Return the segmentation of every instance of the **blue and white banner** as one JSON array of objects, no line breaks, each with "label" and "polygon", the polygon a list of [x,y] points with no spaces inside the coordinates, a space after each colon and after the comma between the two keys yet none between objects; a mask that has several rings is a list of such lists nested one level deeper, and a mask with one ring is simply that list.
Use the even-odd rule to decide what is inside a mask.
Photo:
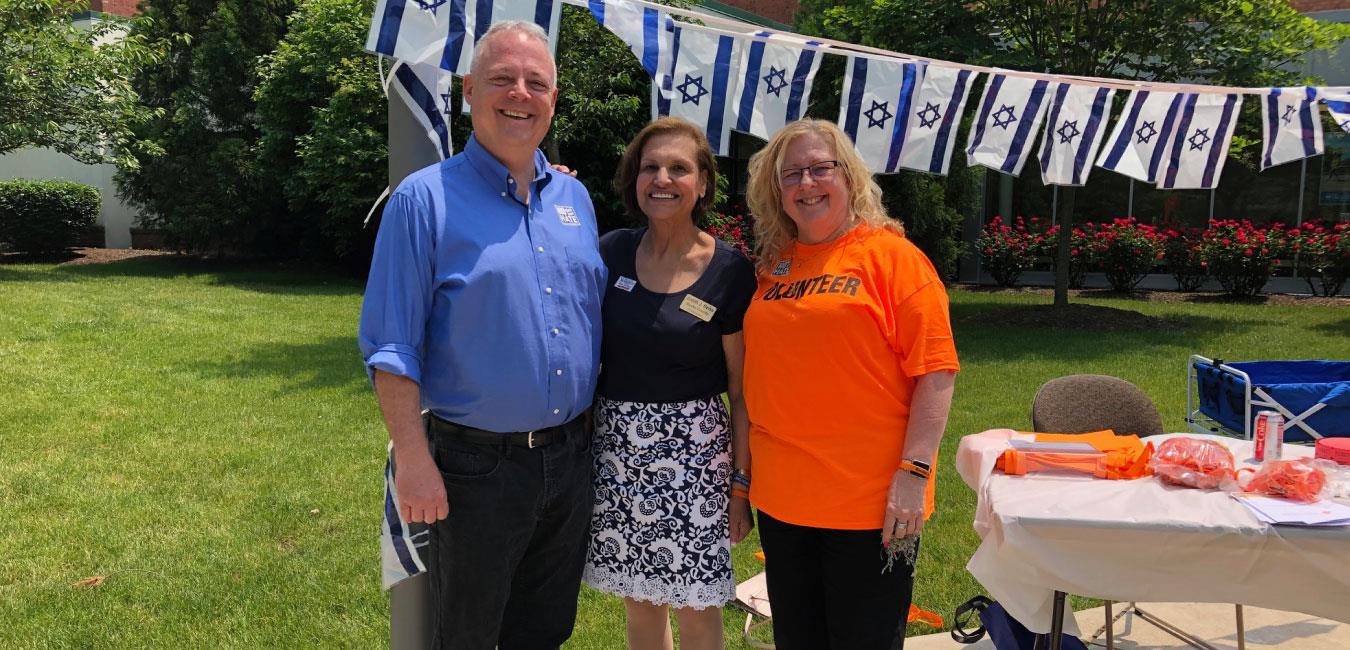
[{"label": "blue and white banner", "polygon": [[942,175],[947,174],[963,110],[978,73],[930,64],[925,66],[920,87],[908,116],[906,138],[898,163],[898,167]]},{"label": "blue and white banner", "polygon": [[1242,94],[1187,94],[1167,158],[1166,167],[1160,173],[1157,185],[1159,189],[1211,189],[1217,186],[1228,152],[1238,111],[1242,103]]},{"label": "blue and white banner", "polygon": [[366,44],[366,50],[406,61],[431,63],[462,76],[469,72],[474,45],[493,23],[508,20],[525,20],[539,24],[550,36],[550,51],[556,50],[557,28],[562,0],[377,0]]},{"label": "blue and white banner", "polygon": [[398,61],[391,73],[394,77],[391,86],[425,130],[428,138],[435,148],[441,160],[448,158],[454,154],[450,131],[451,120],[450,107],[451,85],[454,76],[449,72],[429,63],[411,63]]},{"label": "blue and white banner", "polygon": [[665,77],[670,71],[673,48],[672,42],[673,30],[669,28],[670,17],[664,12],[623,0],[589,0],[588,7],[595,20],[622,40],[639,61],[657,88],[666,87]]},{"label": "blue and white banner", "polygon": [[1014,176],[1018,175],[1034,145],[1034,141],[1048,105],[1050,81],[993,74],[985,88],[978,113],[970,133],[966,154],[970,165],[980,165]]},{"label": "blue and white banner", "polygon": [[421,549],[430,543],[430,531],[425,523],[409,523],[403,519],[395,484],[395,467],[392,441],[387,448],[387,459],[385,471],[385,490],[380,540],[383,588],[387,590],[403,580],[418,575],[426,570]]},{"label": "blue and white banner", "polygon": [[1321,96],[1322,103],[1326,106],[1332,118],[1342,130],[1350,133],[1350,94],[1325,94]]},{"label": "blue and white banner", "polygon": [[1132,93],[1098,160],[1097,165],[1143,182],[1156,183],[1163,164],[1163,160],[1185,98],[1181,93],[1139,90]]},{"label": "blue and white banner", "polygon": [[852,140],[870,170],[875,173],[892,173],[898,171],[901,152],[905,146],[907,118],[912,109],[915,95],[921,81],[922,72],[919,64],[897,60],[851,56],[847,60],[841,98],[839,123]]},{"label": "blue and white banner", "polygon": [[1260,166],[1262,170],[1285,163],[1321,154],[1324,149],[1324,138],[1317,102],[1317,89],[1310,87],[1270,88],[1262,100],[1263,147]]},{"label": "blue and white banner", "polygon": [[738,87],[735,96],[736,117],[735,130],[755,135],[766,140],[788,123],[797,120],[805,113],[813,81],[822,60],[821,44],[814,41],[797,41],[797,46],[773,42],[787,38],[770,32],[759,32],[754,34],[758,38],[743,45]]},{"label": "blue and white banner", "polygon": [[1039,156],[1043,183],[1048,185],[1079,186],[1086,184],[1092,166],[1106,130],[1106,124],[1115,90],[1093,86],[1058,83],[1052,91],[1053,98]]},{"label": "blue and white banner", "polygon": [[660,114],[680,117],[702,126],[715,154],[726,155],[729,149],[729,137],[734,119],[734,112],[731,107],[739,58],[740,39],[734,36],[715,33],[690,25],[678,24],[673,27],[674,54],[672,64],[672,73],[667,81],[670,85],[659,108]]}]

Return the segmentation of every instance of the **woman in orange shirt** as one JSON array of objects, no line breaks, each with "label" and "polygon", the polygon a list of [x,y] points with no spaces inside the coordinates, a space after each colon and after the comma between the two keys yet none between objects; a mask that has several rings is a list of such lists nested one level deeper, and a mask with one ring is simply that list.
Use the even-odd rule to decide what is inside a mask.
[{"label": "woman in orange shirt", "polygon": [[777,646],[780,650],[817,649],[882,650],[902,646],[919,537],[933,504],[934,463],[948,413],[958,363],[950,326],[946,290],[928,259],[904,235],[903,226],[884,212],[880,190],[847,136],[832,122],[802,119],[781,130],[750,162],[749,202],[757,230],[758,287],[745,318],[745,396],[750,417],[751,501],[758,511]]}]

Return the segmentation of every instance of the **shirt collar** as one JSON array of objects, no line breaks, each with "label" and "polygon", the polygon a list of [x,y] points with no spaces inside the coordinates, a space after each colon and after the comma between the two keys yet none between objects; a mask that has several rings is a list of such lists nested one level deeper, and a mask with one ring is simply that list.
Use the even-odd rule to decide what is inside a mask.
[{"label": "shirt collar", "polygon": [[[509,194],[514,194],[509,170],[477,141],[476,135],[471,134],[463,150],[464,155],[481,177],[493,187]],[[538,184],[541,191],[554,173],[541,150],[536,149],[534,155],[535,176],[531,183]]]}]

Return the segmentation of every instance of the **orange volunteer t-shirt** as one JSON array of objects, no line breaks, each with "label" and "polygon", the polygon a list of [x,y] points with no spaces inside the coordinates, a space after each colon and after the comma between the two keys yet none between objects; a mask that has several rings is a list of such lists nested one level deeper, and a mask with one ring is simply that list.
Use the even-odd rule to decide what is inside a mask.
[{"label": "orange volunteer t-shirt", "polygon": [[[959,369],[949,318],[947,292],[929,260],[910,241],[892,230],[861,225],[834,241],[816,245],[794,243],[760,280],[745,319],[745,395],[751,422],[752,504],[778,520],[798,525],[826,528],[862,530],[882,527],[889,484],[901,460],[915,378],[934,371]],[[934,478],[930,477],[925,496],[926,516],[933,511]]]}]

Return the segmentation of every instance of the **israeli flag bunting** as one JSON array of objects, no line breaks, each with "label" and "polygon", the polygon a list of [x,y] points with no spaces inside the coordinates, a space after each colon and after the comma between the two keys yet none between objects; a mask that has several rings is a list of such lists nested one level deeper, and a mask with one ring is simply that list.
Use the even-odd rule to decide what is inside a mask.
[{"label": "israeli flag bunting", "polygon": [[980,165],[1014,176],[1018,175],[1029,154],[1048,105],[1049,81],[993,74],[986,85],[976,120],[971,130],[966,152],[970,165]]},{"label": "israeli flag bunting", "polygon": [[395,78],[392,87],[426,131],[427,136],[436,149],[441,160],[448,158],[454,153],[450,135],[450,103],[452,74],[432,64],[426,63],[411,63],[399,61],[392,72]]},{"label": "israeli flag bunting", "polygon": [[1159,189],[1211,189],[1217,186],[1230,144],[1235,120],[1242,103],[1242,94],[1187,94],[1174,136],[1171,142],[1165,170],[1161,172],[1157,185]]},{"label": "israeli flag bunting", "polygon": [[1185,96],[1179,93],[1138,90],[1132,93],[1097,162],[1099,166],[1147,183],[1156,183],[1171,136]]},{"label": "israeli flag bunting", "polygon": [[850,55],[847,60],[841,98],[839,122],[872,172],[877,173],[893,173],[898,171],[901,152],[905,146],[907,118],[912,109],[916,92],[921,82],[922,72],[918,63]]},{"label": "israeli flag bunting", "polygon": [[1323,94],[1321,98],[1322,103],[1326,106],[1332,118],[1342,130],[1350,134],[1350,94],[1339,94],[1329,95]]},{"label": "israeli flag bunting", "polygon": [[922,81],[907,120],[907,136],[898,161],[899,167],[941,175],[947,174],[961,116],[977,73],[967,70],[951,68],[930,64],[925,67]]},{"label": "israeli flag bunting", "polygon": [[[788,123],[799,119],[805,112],[809,99],[811,86],[821,62],[820,42],[799,40],[800,46],[792,46],[756,39],[743,46],[738,87],[735,96],[736,116],[735,130],[755,135],[766,140]],[[785,37],[769,32],[756,32],[754,36],[771,39],[781,39]]]},{"label": "israeli flag bunting", "polygon": [[740,39],[733,36],[715,33],[684,24],[676,24],[673,28],[673,48],[672,73],[666,81],[669,85],[659,106],[659,114],[680,117],[703,127],[715,155],[726,155],[729,149],[729,137],[734,118],[731,104],[739,58]]},{"label": "israeli flag bunting", "polygon": [[406,61],[433,63],[460,76],[469,72],[474,45],[493,23],[508,20],[525,20],[539,24],[550,36],[550,51],[556,51],[557,33],[562,0],[377,0],[365,48],[369,51]]},{"label": "israeli flag bunting", "polygon": [[653,8],[637,5],[626,0],[589,0],[588,8],[596,21],[621,39],[640,62],[657,88],[666,87],[665,78],[671,67],[673,29],[669,28],[670,19],[668,15]]},{"label": "israeli flag bunting", "polygon": [[1270,88],[1262,100],[1263,149],[1260,163],[1262,170],[1285,163],[1321,154],[1325,148],[1321,121],[1317,104],[1317,89],[1310,87],[1296,88]]},{"label": "israeli flag bunting", "polygon": [[1079,186],[1085,185],[1105,132],[1106,120],[1110,112],[1114,89],[1058,82],[1052,92],[1053,98],[1039,156],[1043,183],[1048,185]]},{"label": "israeli flag bunting", "polygon": [[387,459],[385,471],[385,490],[380,539],[383,589],[387,590],[403,580],[418,575],[426,570],[420,549],[430,544],[430,531],[425,523],[409,523],[403,519],[395,484],[395,468],[392,441],[387,448]]}]

